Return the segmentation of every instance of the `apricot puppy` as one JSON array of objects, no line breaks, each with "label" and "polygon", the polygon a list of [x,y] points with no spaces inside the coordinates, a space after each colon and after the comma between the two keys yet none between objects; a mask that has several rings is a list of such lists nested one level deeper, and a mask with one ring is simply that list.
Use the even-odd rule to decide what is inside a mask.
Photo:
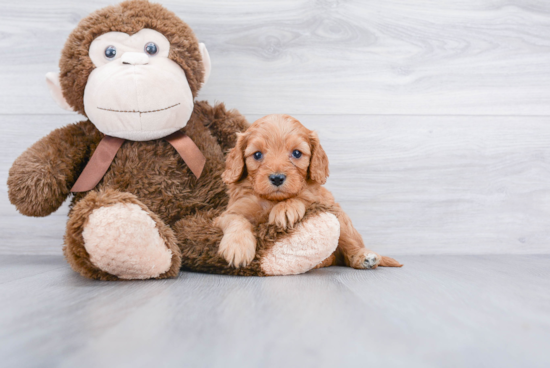
[{"label": "apricot puppy", "polygon": [[255,257],[256,243],[253,233],[253,227],[266,221],[279,227],[290,228],[303,218],[307,207],[313,203],[333,205],[338,209],[337,217],[340,223],[340,236],[337,249],[334,254],[318,266],[343,265],[359,269],[375,268],[379,266],[402,266],[396,261],[366,249],[361,236],[353,226],[351,220],[341,209],[330,192],[322,186],[326,181],[329,174],[329,162],[316,133],[306,128],[296,119],[288,115],[268,115],[254,122],[246,132],[239,134],[237,144],[230,152],[226,161],[226,169],[222,176],[223,181],[227,184],[230,198],[227,210],[215,220],[215,225],[223,229],[224,235],[219,247],[219,254],[226,259],[229,264],[235,267],[247,266]]}]

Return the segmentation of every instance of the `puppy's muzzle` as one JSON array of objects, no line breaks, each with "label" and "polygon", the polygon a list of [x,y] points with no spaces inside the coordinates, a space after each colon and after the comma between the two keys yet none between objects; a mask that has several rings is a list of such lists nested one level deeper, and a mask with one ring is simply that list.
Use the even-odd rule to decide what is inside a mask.
[{"label": "puppy's muzzle", "polygon": [[269,179],[274,186],[278,187],[282,185],[286,179],[286,175],[282,174],[271,174],[269,177]]}]

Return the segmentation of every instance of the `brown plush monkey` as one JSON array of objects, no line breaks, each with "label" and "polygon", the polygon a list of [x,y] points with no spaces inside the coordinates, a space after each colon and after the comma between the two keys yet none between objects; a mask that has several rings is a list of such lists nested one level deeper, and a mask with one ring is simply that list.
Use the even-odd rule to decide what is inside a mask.
[{"label": "brown plush monkey", "polygon": [[257,228],[258,246],[256,257],[248,267],[232,268],[216,252],[222,233],[211,222],[227,205],[227,196],[220,177],[224,167],[224,154],[235,145],[236,133],[247,129],[247,121],[237,111],[227,111],[222,103],[215,106],[193,100],[210,72],[210,60],[204,44],[199,44],[191,29],[173,13],[158,5],[142,0],[135,0],[104,8],[83,19],[69,37],[62,52],[59,75],[47,74],[47,80],[54,97],[61,106],[78,112],[89,119],[56,130],[33,145],[18,158],[10,169],[8,183],[10,200],[22,214],[29,216],[47,216],[56,210],[69,195],[73,194],[65,238],[64,254],[74,270],[87,277],[104,280],[165,278],[178,276],[180,268],[197,271],[244,275],[280,275],[306,272],[331,255],[337,245],[339,225],[330,208],[313,206],[298,226],[288,231],[264,225]]}]

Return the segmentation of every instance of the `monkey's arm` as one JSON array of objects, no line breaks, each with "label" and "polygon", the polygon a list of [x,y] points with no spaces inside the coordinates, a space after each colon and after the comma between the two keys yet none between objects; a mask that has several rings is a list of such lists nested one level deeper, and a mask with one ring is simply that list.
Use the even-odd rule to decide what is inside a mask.
[{"label": "monkey's arm", "polygon": [[70,190],[90,153],[89,142],[90,138],[84,128],[87,122],[82,122],[63,127],[55,130],[34,144],[16,159],[9,171],[8,183],[8,194],[11,203],[15,205],[18,211],[25,215],[39,217],[47,216],[59,208],[69,194]]},{"label": "monkey's arm", "polygon": [[195,111],[201,115],[203,120],[213,136],[216,137],[224,153],[225,153],[235,146],[237,138],[236,133],[243,132],[249,127],[249,125],[244,116],[234,109],[228,111],[223,103],[216,104],[214,107],[210,106],[206,101],[200,101],[195,103],[196,109]]}]

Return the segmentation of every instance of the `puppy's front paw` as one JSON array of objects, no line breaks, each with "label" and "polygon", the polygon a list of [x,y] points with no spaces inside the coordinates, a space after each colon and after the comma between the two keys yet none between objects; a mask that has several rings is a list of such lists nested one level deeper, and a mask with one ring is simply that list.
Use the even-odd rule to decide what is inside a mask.
[{"label": "puppy's front paw", "polygon": [[355,254],[347,255],[350,266],[357,269],[373,269],[377,268],[381,260],[381,256],[371,251],[365,249],[361,250]]},{"label": "puppy's front paw", "polygon": [[304,217],[306,210],[305,204],[301,201],[295,200],[290,199],[279,203],[274,206],[270,213],[269,218],[269,224],[274,224],[277,226],[284,228],[291,228],[299,221]]},{"label": "puppy's front paw", "polygon": [[242,231],[240,232],[231,232],[224,235],[220,243],[218,253],[223,258],[232,266],[236,268],[248,266],[251,263],[255,256],[256,240],[251,231]]}]

